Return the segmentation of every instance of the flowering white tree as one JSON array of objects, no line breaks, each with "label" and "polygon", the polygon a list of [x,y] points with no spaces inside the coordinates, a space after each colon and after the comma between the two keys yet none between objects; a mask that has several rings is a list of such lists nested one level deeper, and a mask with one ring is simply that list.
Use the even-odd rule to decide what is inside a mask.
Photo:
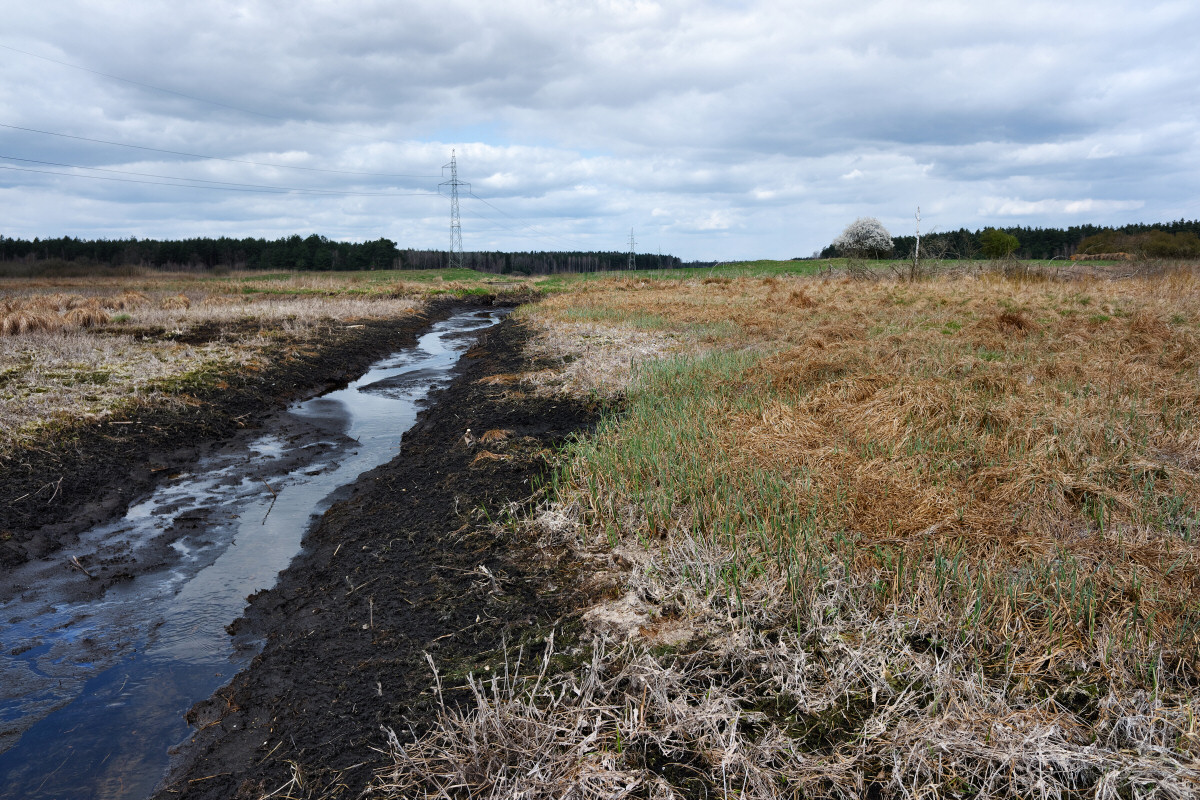
[{"label": "flowering white tree", "polygon": [[893,242],[887,230],[875,217],[860,217],[846,227],[844,231],[834,240],[833,245],[841,254],[852,258],[879,257],[889,254],[893,249]]}]

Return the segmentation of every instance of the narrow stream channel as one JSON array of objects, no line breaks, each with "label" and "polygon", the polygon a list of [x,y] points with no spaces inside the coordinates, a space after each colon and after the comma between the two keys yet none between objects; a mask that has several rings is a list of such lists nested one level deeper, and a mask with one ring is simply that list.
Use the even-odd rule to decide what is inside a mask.
[{"label": "narrow stream channel", "polygon": [[[359,475],[394,458],[426,395],[447,382],[455,363],[480,330],[498,322],[503,311],[466,311],[432,326],[415,347],[390,356],[346,388],[298,404],[268,423],[262,435],[200,461],[194,473],[177,475],[118,520],[87,531],[76,546],[15,572],[12,579],[20,591],[0,605],[0,799],[70,798],[74,800],[148,797],[166,772],[169,748],[189,737],[183,714],[196,702],[209,696],[250,660],[253,652],[236,651],[225,627],[242,613],[247,595],[269,587],[297,553],[306,529]],[[87,577],[69,567],[71,556],[99,553],[122,559],[159,559],[163,567],[115,585],[101,596],[63,601],[71,584],[86,586]]]}]

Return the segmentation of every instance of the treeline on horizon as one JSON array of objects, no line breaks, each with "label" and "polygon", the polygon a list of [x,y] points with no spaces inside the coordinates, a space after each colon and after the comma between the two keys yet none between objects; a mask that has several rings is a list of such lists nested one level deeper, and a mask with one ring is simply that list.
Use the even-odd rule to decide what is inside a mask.
[{"label": "treeline on horizon", "polygon": [[[1042,259],[1067,258],[1080,252],[1118,252],[1124,247],[1144,246],[1148,241],[1152,245],[1157,231],[1161,251],[1145,254],[1167,257],[1193,257],[1200,254],[1189,252],[1191,240],[1200,235],[1200,220],[1181,220],[1155,224],[1136,223],[1118,227],[1084,225],[1065,228],[1006,227],[996,229],[1017,238],[1019,244],[1013,255],[1022,259]],[[981,237],[987,228],[974,231],[961,228],[956,231],[923,233],[921,237],[922,256],[927,254],[954,259],[985,258]],[[910,257],[916,244],[916,236],[892,236],[895,257],[905,258]],[[841,255],[832,244],[820,251],[819,258],[832,258]],[[1162,241],[1162,234],[1172,235],[1172,241]]]},{"label": "treeline on horizon", "polygon": [[[0,236],[0,263],[25,265],[32,275],[52,263],[85,271],[89,268],[147,268],[167,271],[254,270],[350,271],[391,269],[408,270],[444,269],[450,267],[449,251],[400,249],[395,242],[385,238],[362,242],[341,242],[314,234],[302,239],[299,235],[273,240],[250,238],[196,238],[180,240],[127,239],[91,240],[68,237],[26,240]],[[518,275],[628,270],[630,254],[621,252],[498,252],[463,252],[463,266],[485,272]],[[683,266],[679,257],[657,254],[635,254],[635,269],[668,269]]]}]

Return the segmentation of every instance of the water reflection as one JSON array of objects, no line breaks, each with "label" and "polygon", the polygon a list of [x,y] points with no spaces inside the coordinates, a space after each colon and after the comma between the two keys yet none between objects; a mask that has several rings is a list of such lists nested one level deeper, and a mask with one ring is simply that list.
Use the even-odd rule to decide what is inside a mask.
[{"label": "water reflection", "polygon": [[59,577],[73,553],[108,552],[130,558],[163,558],[163,568],[110,588],[102,597],[64,603],[37,587],[48,566],[34,565],[13,579],[29,588],[0,604],[0,748],[0,798],[137,798],[149,795],[167,768],[167,749],[189,735],[183,713],[225,683],[250,654],[235,657],[226,626],[241,614],[246,595],[271,586],[299,549],[304,530],[332,501],[331,495],[364,472],[392,459],[427,393],[449,380],[448,374],[477,331],[499,321],[501,311],[473,311],[438,323],[412,348],[383,360],[350,386],[292,407],[277,429],[289,431],[285,437],[269,432],[234,452],[212,457],[131,507],[124,518],[87,532],[78,545],[55,557]]}]

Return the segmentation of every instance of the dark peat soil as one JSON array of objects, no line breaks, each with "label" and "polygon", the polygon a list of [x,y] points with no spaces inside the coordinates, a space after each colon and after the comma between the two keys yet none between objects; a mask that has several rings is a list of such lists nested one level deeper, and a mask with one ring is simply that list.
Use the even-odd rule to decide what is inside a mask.
[{"label": "dark peat soil", "polygon": [[[304,548],[273,589],[253,595],[245,616],[230,628],[239,639],[265,641],[259,655],[225,687],[188,713],[196,733],[177,753],[172,771],[154,798],[259,798],[298,778],[288,791],[292,796],[356,798],[386,761],[384,725],[408,737],[434,724],[433,677],[425,652],[437,662],[448,702],[465,699],[465,672],[484,673],[499,662],[502,648],[524,642],[533,648],[558,624],[573,619],[595,591],[567,551],[539,546],[508,526],[492,524],[507,504],[525,502],[533,495],[552,449],[595,423],[600,409],[590,404],[522,395],[509,380],[480,381],[488,376],[523,372],[531,367],[521,353],[526,331],[511,319],[482,334],[479,343],[464,355],[451,386],[432,397],[393,461],[361,476],[351,497],[333,506],[304,540]],[[468,428],[477,437],[489,431],[507,431],[506,439],[472,443],[463,438]]]}]

